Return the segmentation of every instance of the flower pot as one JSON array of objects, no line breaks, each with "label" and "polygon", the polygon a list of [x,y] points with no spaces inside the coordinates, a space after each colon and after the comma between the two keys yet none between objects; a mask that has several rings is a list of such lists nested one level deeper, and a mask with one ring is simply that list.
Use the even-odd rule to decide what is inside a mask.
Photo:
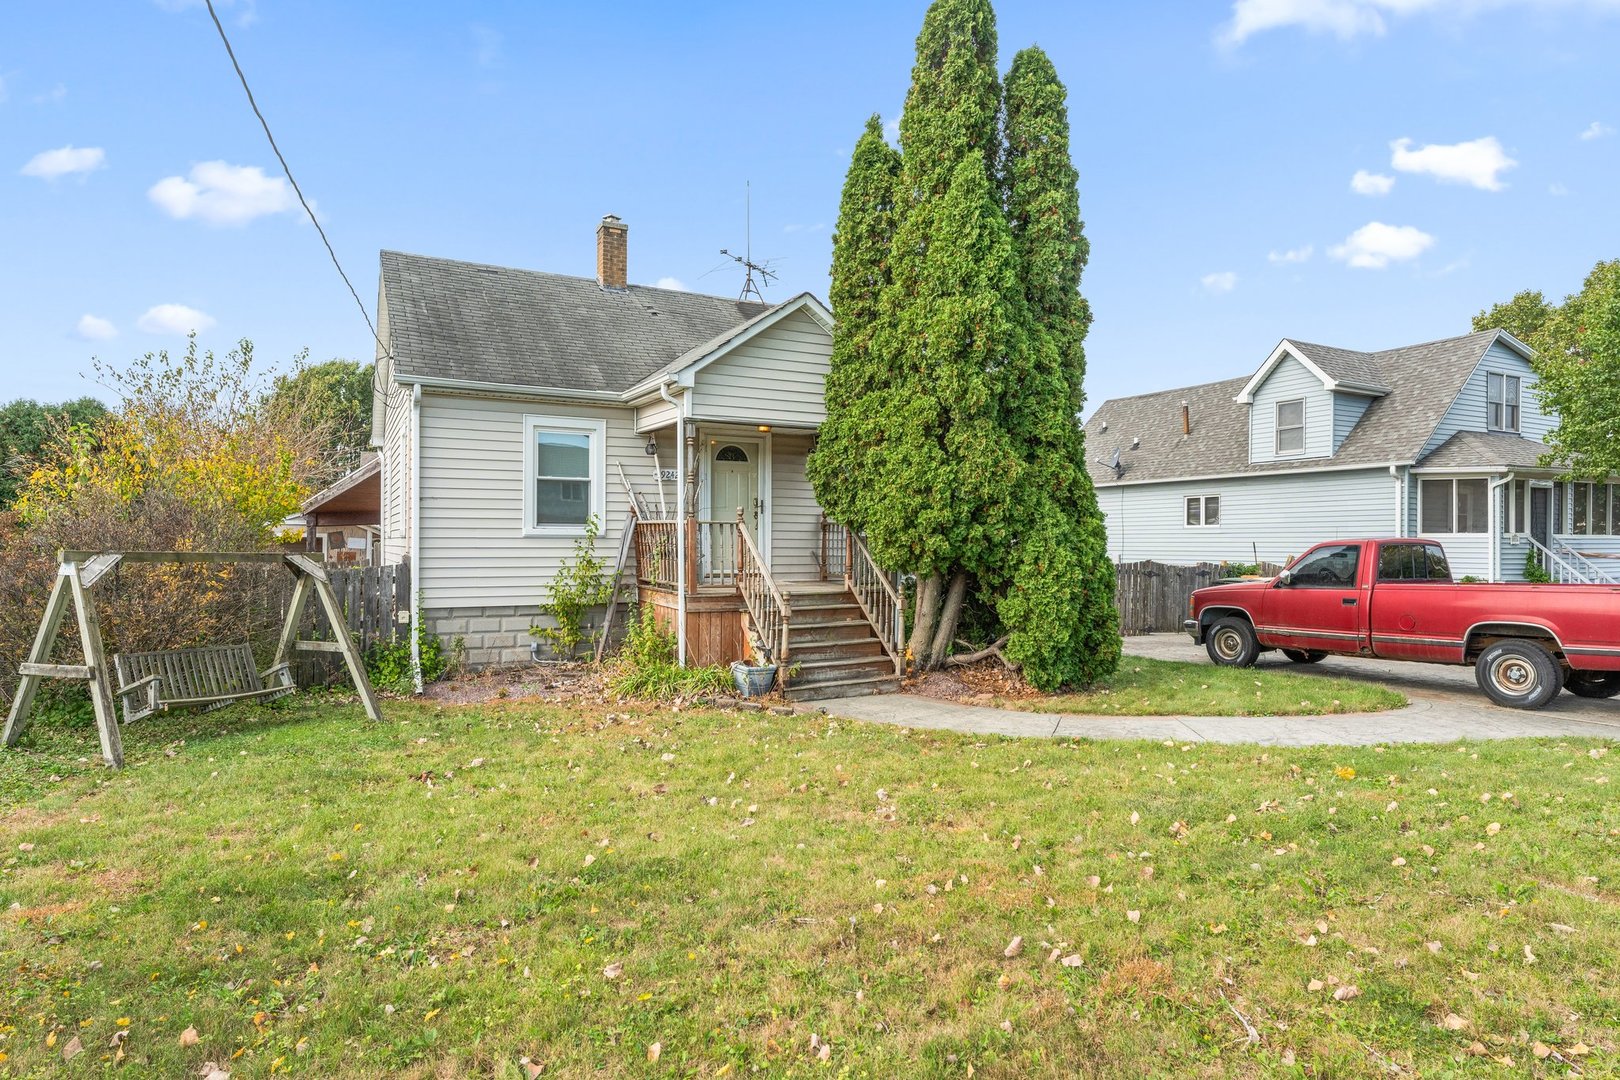
[{"label": "flower pot", "polygon": [[736,688],[745,699],[761,696],[769,692],[773,686],[776,678],[777,668],[774,664],[755,666],[739,661],[731,663],[730,668]]}]

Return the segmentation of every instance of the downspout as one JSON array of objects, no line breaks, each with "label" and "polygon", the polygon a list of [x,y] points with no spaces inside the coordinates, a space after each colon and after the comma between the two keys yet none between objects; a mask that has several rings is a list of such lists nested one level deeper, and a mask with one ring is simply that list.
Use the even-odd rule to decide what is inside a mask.
[{"label": "downspout", "polygon": [[1391,464],[1389,468],[1390,476],[1395,482],[1395,530],[1393,535],[1400,537],[1404,536],[1404,520],[1405,498],[1404,482],[1398,466]]},{"label": "downspout", "polygon": [[685,439],[687,414],[689,410],[689,395],[684,392],[678,402],[669,391],[670,380],[667,375],[665,381],[659,384],[659,391],[664,400],[676,408],[677,420],[675,432],[677,471],[677,613],[676,617],[677,661],[679,666],[685,667],[687,654],[687,619],[686,615],[687,597],[686,592],[688,555],[686,537],[688,450]]},{"label": "downspout", "polygon": [[1509,472],[1500,479],[1490,481],[1488,488],[1488,525],[1491,531],[1489,548],[1490,560],[1490,580],[1497,583],[1502,579],[1500,563],[1501,541],[1501,524],[1498,520],[1498,491],[1514,479],[1514,474]]},{"label": "downspout", "polygon": [[420,695],[423,691],[420,638],[422,613],[420,543],[421,530],[420,463],[420,426],[422,387],[416,383],[412,390],[410,424],[410,450],[411,454],[409,511],[411,578],[410,650],[414,692]]}]

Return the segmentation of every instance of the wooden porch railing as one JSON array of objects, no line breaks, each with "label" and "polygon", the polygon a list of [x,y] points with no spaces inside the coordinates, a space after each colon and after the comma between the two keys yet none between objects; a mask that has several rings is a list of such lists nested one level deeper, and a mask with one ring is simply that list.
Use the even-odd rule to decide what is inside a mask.
[{"label": "wooden porch railing", "polygon": [[880,639],[894,664],[897,675],[904,675],[904,646],[901,640],[903,602],[891,579],[874,560],[862,538],[847,527],[844,531],[846,557],[844,570],[845,582]]},{"label": "wooden porch railing", "polygon": [[847,544],[848,530],[823,514],[820,518],[820,540],[817,558],[821,581],[834,581],[844,577],[848,563]]},{"label": "wooden porch railing", "polygon": [[677,524],[673,521],[643,521],[637,522],[634,528],[634,540],[636,559],[636,579],[639,584],[670,590],[676,589],[678,581],[678,539]]},{"label": "wooden porch railing", "polygon": [[697,525],[698,549],[688,553],[689,559],[694,559],[698,568],[697,584],[730,586],[738,584],[738,546],[736,535],[740,528],[738,519],[724,520],[698,520]]},{"label": "wooden porch railing", "polygon": [[757,634],[781,673],[787,670],[789,626],[791,617],[791,606],[772,577],[768,564],[761,556],[752,537],[743,525],[743,512],[739,510],[736,525],[736,583],[745,603]]}]

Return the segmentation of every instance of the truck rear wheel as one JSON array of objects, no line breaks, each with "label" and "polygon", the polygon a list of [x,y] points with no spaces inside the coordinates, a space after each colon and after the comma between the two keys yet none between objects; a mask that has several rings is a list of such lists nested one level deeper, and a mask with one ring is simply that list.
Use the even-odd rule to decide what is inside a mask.
[{"label": "truck rear wheel", "polygon": [[1296,664],[1308,665],[1318,663],[1328,655],[1323,651],[1309,650],[1283,649],[1283,654],[1288,660]]},{"label": "truck rear wheel", "polygon": [[1576,696],[1600,699],[1613,697],[1620,693],[1620,672],[1604,672],[1572,671],[1566,678],[1564,688]]},{"label": "truck rear wheel", "polygon": [[1527,709],[1543,708],[1558,694],[1562,683],[1560,669],[1551,654],[1537,642],[1523,639],[1509,639],[1495,642],[1483,650],[1476,663],[1476,678],[1479,686],[1492,701],[1504,707]]},{"label": "truck rear wheel", "polygon": [[1259,653],[1259,645],[1252,626],[1246,619],[1235,617],[1226,617],[1215,622],[1206,635],[1206,649],[1212,661],[1221,666],[1245,668],[1253,665]]}]

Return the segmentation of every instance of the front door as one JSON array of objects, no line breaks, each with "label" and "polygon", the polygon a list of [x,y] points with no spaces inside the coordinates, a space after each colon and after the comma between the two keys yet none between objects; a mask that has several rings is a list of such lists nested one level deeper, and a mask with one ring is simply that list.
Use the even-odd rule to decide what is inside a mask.
[{"label": "front door", "polygon": [[1533,539],[1544,547],[1550,547],[1551,535],[1551,514],[1552,492],[1550,487],[1532,486],[1530,490],[1530,534]]},{"label": "front door", "polygon": [[740,508],[744,527],[763,557],[768,561],[768,510],[762,493],[763,439],[711,435],[708,442],[709,474],[701,534],[705,549],[704,558],[714,581],[726,581],[735,571],[735,536],[733,529]]}]

